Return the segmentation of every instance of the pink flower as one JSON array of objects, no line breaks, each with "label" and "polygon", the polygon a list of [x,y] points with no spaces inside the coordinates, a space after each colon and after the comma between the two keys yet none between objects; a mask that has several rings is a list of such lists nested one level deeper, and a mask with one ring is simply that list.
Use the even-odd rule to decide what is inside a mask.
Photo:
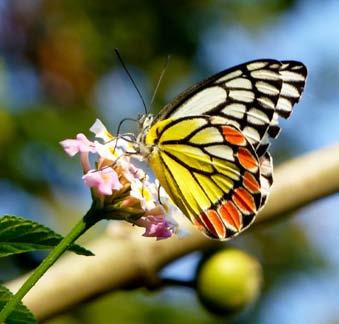
[{"label": "pink flower", "polygon": [[99,191],[98,192],[104,195],[112,195],[113,191],[111,190],[119,190],[122,188],[122,184],[120,183],[119,178],[117,174],[110,166],[101,170],[91,170],[83,176],[83,180],[88,187],[95,188]]},{"label": "pink flower", "polygon": [[148,216],[144,216],[138,219],[135,223],[137,225],[141,227],[145,227],[145,231],[143,235],[143,236],[148,237],[156,237],[157,240],[160,240],[168,238],[172,236],[172,231],[170,230],[170,226],[166,220],[164,215],[159,215],[155,216],[149,215]]},{"label": "pink flower", "polygon": [[63,141],[59,142],[63,147],[65,151],[68,155],[73,156],[80,152],[89,152],[94,153],[97,151],[93,142],[89,141],[85,135],[81,133],[80,133],[76,135],[76,139],[67,139]]},{"label": "pink flower", "polygon": [[[87,139],[85,135],[81,133],[77,135],[75,139],[68,139],[60,142],[67,154],[73,156],[79,153],[84,176],[82,178],[85,184],[92,189],[93,205],[102,213],[102,217],[106,219],[124,220],[145,229],[143,236],[148,237],[154,237],[158,240],[166,239],[178,233],[178,225],[173,216],[178,213],[166,193],[160,187],[159,183],[150,181],[146,173],[131,162],[133,158],[143,161],[142,157],[138,155],[134,139],[129,134],[114,136],[109,132],[100,120],[96,121],[90,129],[99,140],[93,142]],[[95,160],[89,160],[90,153],[95,153]]]}]

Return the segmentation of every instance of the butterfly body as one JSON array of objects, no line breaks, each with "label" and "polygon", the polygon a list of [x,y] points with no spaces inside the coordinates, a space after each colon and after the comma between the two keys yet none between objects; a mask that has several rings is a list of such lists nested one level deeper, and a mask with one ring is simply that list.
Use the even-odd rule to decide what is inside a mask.
[{"label": "butterfly body", "polygon": [[137,140],[140,153],[147,159],[159,181],[173,201],[195,226],[210,237],[222,240],[231,238],[246,229],[254,220],[257,213],[265,204],[272,181],[272,159],[267,151],[269,146],[268,138],[277,136],[280,130],[278,123],[278,115],[287,118],[291,112],[293,104],[298,101],[303,89],[306,76],[306,69],[302,63],[291,61],[281,62],[269,59],[249,62],[219,73],[193,86],[181,94],[169,104],[155,117],[148,115],[141,117],[140,122],[142,128]]}]

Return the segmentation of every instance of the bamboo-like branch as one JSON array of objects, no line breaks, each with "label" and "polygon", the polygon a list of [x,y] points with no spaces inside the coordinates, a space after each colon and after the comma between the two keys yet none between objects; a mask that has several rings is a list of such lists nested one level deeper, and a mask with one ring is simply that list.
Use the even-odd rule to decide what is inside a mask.
[{"label": "bamboo-like branch", "polygon": [[[135,234],[135,227],[123,237],[116,237],[106,236],[92,242],[87,246],[95,253],[96,257],[84,257],[69,254],[64,257],[52,268],[45,275],[24,299],[24,303],[32,310],[39,320],[43,320],[73,307],[82,302],[115,289],[157,285],[157,272],[172,261],[195,250],[211,247],[218,242],[207,239],[199,233],[195,231],[189,236],[182,239],[174,238],[158,242]],[[256,224],[265,223],[323,197],[334,193],[339,192],[339,145],[323,149],[287,162],[276,169],[275,180],[267,205],[258,217]],[[23,277],[7,284],[12,291],[16,291],[23,281]]]}]

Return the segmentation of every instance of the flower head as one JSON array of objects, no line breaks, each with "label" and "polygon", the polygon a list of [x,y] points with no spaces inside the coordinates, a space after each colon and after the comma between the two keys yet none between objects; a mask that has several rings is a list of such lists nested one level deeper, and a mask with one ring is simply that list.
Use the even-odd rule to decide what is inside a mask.
[{"label": "flower head", "polygon": [[[79,153],[82,167],[84,174],[82,178],[85,184],[91,188],[93,198],[99,208],[103,218],[125,220],[145,229],[143,236],[150,237],[154,237],[158,240],[167,238],[178,232],[178,225],[172,216],[179,211],[171,202],[169,197],[161,187],[158,182],[151,182],[143,170],[135,166],[131,161],[131,157],[139,157],[133,155],[136,151],[131,138],[127,136],[114,137],[106,128],[98,118],[90,129],[98,140],[93,142],[87,139],[84,134],[78,134],[75,139],[68,139],[60,142],[67,154],[73,156]],[[94,169],[90,163],[89,154],[95,154],[97,157]]]},{"label": "flower head", "polygon": [[92,188],[96,188],[100,194],[105,195],[112,195],[113,190],[119,190],[123,187],[119,180],[118,174],[110,166],[101,170],[91,170],[82,177],[84,181],[87,186]]}]

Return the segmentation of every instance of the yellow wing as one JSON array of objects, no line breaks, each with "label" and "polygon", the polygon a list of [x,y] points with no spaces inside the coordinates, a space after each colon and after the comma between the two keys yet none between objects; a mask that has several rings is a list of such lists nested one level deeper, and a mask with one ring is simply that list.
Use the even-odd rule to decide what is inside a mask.
[{"label": "yellow wing", "polygon": [[241,131],[233,125],[225,124],[225,120],[217,117],[201,116],[190,116],[176,119],[171,118],[155,123],[146,135],[145,144],[153,149],[149,157],[149,162],[161,184],[174,202],[191,221],[196,226],[210,237],[218,239],[227,239],[241,232],[251,224],[265,197],[261,190],[260,163],[253,147]]}]

